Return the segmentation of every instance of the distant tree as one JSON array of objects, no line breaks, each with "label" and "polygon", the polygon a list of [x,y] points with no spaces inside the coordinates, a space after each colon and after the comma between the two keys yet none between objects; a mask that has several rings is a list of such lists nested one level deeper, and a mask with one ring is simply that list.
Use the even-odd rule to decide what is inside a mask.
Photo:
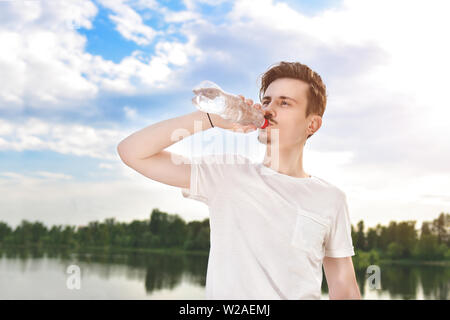
[{"label": "distant tree", "polygon": [[432,234],[422,234],[419,241],[418,242],[413,250],[414,256],[420,259],[435,259],[438,257],[439,249],[438,237]]},{"label": "distant tree", "polygon": [[150,217],[150,231],[154,234],[158,234],[158,235],[162,234],[168,230],[165,230],[166,226],[166,218],[167,214],[162,212],[158,209],[153,209],[153,210]]},{"label": "distant tree", "polygon": [[371,228],[369,228],[367,232],[367,250],[369,250],[374,249],[379,247],[378,242],[378,236],[375,229]]},{"label": "distant tree", "polygon": [[421,230],[421,236],[427,235],[431,235],[432,234],[430,224],[430,222],[423,221],[425,222],[422,223]]},{"label": "distant tree", "polygon": [[432,230],[433,234],[437,235],[439,245],[440,244],[445,243],[443,244],[449,245],[450,228],[450,214],[447,214],[441,213],[438,218],[433,220],[432,225]]},{"label": "distant tree", "polygon": [[386,226],[382,226],[380,225],[377,229],[379,233],[379,242],[378,240],[381,249],[383,250],[387,250],[387,247],[390,242],[389,233],[389,228]]},{"label": "distant tree", "polygon": [[2,222],[0,222],[0,243],[6,240],[7,237],[11,235],[12,231],[12,228],[7,225],[6,223]]},{"label": "distant tree", "polygon": [[364,224],[363,220],[360,220],[357,225],[357,228],[355,242],[355,247],[362,250],[366,250],[366,241],[364,231]]},{"label": "distant tree", "polygon": [[395,234],[396,234],[396,238],[393,240],[397,243],[403,248],[400,256],[403,258],[409,258],[412,254],[412,250],[417,240],[417,234],[415,229],[415,225],[416,221],[401,221],[396,226],[397,230]]},{"label": "distant tree", "polygon": [[76,227],[74,226],[73,226],[66,225],[62,231],[61,233],[60,242],[59,244],[65,246],[69,246],[71,247],[75,245],[75,231]]},{"label": "distant tree", "polygon": [[402,257],[403,249],[404,249],[402,245],[396,242],[390,242],[387,248],[387,256],[393,259]]},{"label": "distant tree", "polygon": [[209,219],[205,219],[202,221],[195,221],[189,222],[187,226],[188,230],[187,240],[185,243],[185,248],[189,250],[205,250],[209,249],[210,245],[210,236],[209,223]]}]

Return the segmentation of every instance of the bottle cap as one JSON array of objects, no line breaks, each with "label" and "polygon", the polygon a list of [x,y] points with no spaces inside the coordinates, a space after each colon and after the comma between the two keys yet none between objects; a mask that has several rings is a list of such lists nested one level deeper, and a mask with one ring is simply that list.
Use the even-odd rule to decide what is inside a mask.
[{"label": "bottle cap", "polygon": [[269,123],[267,118],[263,118],[265,119],[265,121],[262,127],[260,128],[263,129],[267,127]]}]

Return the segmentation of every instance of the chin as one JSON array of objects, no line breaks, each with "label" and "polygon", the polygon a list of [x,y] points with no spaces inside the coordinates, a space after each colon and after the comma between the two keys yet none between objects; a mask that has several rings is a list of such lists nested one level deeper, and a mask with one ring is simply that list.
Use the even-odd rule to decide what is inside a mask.
[{"label": "chin", "polygon": [[271,139],[269,134],[268,136],[265,132],[261,132],[263,133],[258,134],[257,140],[262,144],[266,145],[271,143]]}]

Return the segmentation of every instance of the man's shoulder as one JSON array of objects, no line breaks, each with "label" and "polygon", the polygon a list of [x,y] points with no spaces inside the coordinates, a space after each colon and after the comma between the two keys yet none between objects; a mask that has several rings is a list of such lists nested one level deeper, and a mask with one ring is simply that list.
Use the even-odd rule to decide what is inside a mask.
[{"label": "man's shoulder", "polygon": [[341,203],[346,197],[346,195],[344,191],[339,187],[335,184],[323,178],[322,178],[315,176],[316,180],[323,186],[327,193],[335,199],[337,203]]}]

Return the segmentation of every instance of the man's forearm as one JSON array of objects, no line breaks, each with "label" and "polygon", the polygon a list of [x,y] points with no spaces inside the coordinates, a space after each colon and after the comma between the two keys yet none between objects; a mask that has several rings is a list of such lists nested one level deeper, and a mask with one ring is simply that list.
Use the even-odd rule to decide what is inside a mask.
[{"label": "man's forearm", "polygon": [[[191,113],[177,117],[161,121],[144,128],[132,134],[120,142],[117,149],[122,159],[144,159],[154,155],[160,152],[183,138],[187,137],[194,134],[194,130],[201,131],[212,128],[206,113],[200,111],[196,111]],[[196,121],[201,123],[201,128],[198,124],[194,127]],[[212,120],[215,115],[210,114]],[[176,130],[180,130],[178,135]],[[174,132],[177,136],[173,137]]]},{"label": "man's forearm", "polygon": [[355,279],[355,283],[349,282],[342,282],[341,284],[337,285],[334,286],[333,290],[329,290],[329,296],[330,300],[344,300],[357,299],[361,299],[361,296],[360,291]]}]

